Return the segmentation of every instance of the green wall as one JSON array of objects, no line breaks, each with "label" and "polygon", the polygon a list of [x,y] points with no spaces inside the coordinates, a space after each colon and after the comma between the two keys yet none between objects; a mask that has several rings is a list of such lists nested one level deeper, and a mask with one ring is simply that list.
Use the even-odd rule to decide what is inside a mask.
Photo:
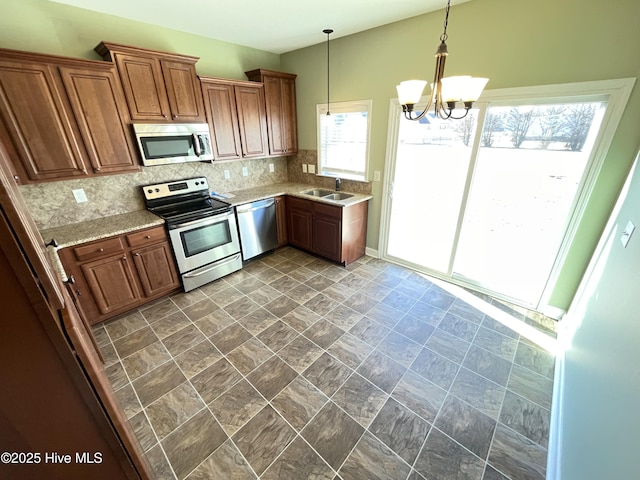
[{"label": "green wall", "polygon": [[[489,77],[488,89],[600,80],[640,76],[640,30],[636,24],[640,14],[640,2],[636,0],[605,2],[598,0],[474,0],[452,7],[449,17],[447,75],[466,74]],[[395,85],[406,78],[432,78],[435,61],[433,55],[439,43],[444,15],[443,10],[331,41],[331,101],[340,101],[373,98],[372,133],[370,169],[384,171],[390,98],[395,97]],[[564,310],[568,307],[640,143],[640,92],[636,84],[607,157],[593,196],[550,303]],[[326,43],[282,55],[282,68],[297,73],[299,146],[303,149],[316,149],[315,104],[326,102]],[[377,248],[382,200],[382,181],[373,184],[368,247]],[[327,39],[319,30],[318,43]]]},{"label": "green wall", "polygon": [[[598,0],[474,0],[452,7],[449,28],[447,75],[466,73],[490,78],[488,89],[640,76],[640,31],[636,24],[640,14],[640,2],[633,0],[602,1]],[[102,40],[199,56],[198,74],[243,79],[245,70],[261,67],[297,73],[299,147],[316,150],[315,104],[326,101],[326,46],[322,26],[318,30],[318,45],[280,55],[41,0],[0,0],[0,47],[77,57],[98,59],[92,48]],[[432,77],[434,62],[433,56],[442,29],[443,10],[331,41],[332,74],[331,83],[332,101],[373,98],[371,172],[384,169],[389,104],[398,82],[411,77]],[[595,192],[551,302],[562,309],[568,306],[640,143],[640,94],[636,85],[597,183]],[[382,183],[376,182],[373,187],[367,247],[378,249]]]},{"label": "green wall", "polygon": [[0,47],[51,54],[100,60],[93,48],[102,40],[200,57],[196,67],[198,74],[246,80],[245,71],[258,68],[280,69],[280,55],[151,25],[42,0],[0,0]]}]

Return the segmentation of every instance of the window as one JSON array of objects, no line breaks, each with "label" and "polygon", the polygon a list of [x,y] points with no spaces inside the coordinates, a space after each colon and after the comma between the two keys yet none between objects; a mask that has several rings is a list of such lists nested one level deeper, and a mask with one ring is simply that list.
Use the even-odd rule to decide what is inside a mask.
[{"label": "window", "polygon": [[317,105],[318,146],[318,174],[360,181],[367,181],[369,150],[370,124],[372,101],[368,100],[341,102],[329,104],[331,114],[327,116],[327,105]]}]

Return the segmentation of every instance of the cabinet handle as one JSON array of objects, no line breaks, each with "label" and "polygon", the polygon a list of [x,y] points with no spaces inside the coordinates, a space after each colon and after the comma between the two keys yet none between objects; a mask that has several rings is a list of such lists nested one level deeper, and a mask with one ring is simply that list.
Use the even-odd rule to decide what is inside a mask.
[{"label": "cabinet handle", "polygon": [[52,238],[48,243],[45,243],[45,245],[46,247],[51,246],[55,248],[57,248],[59,245],[55,239],[56,238]]}]

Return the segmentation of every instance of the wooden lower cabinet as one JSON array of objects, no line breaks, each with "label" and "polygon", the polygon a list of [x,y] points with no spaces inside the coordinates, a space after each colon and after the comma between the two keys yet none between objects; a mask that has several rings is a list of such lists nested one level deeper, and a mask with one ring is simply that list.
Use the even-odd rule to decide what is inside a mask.
[{"label": "wooden lower cabinet", "polygon": [[343,207],[295,197],[287,197],[287,221],[288,243],[346,266],[365,254],[366,238],[368,206],[367,201]]},{"label": "wooden lower cabinet", "polygon": [[181,286],[172,252],[164,227],[160,226],[63,249],[58,252],[68,277],[73,283],[71,290],[87,321],[92,324],[106,320],[172,292],[179,290]]},{"label": "wooden lower cabinet", "polygon": [[282,195],[274,197],[276,213],[277,238],[278,242],[277,247],[281,247],[288,244],[287,219],[287,197]]}]

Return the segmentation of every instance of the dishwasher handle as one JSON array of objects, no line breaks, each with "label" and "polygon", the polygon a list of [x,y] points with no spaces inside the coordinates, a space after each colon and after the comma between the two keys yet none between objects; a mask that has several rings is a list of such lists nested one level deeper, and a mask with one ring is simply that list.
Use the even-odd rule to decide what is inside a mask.
[{"label": "dishwasher handle", "polygon": [[256,211],[262,209],[271,207],[275,204],[275,200],[272,198],[268,199],[239,206],[236,207],[236,213],[247,213]]}]

